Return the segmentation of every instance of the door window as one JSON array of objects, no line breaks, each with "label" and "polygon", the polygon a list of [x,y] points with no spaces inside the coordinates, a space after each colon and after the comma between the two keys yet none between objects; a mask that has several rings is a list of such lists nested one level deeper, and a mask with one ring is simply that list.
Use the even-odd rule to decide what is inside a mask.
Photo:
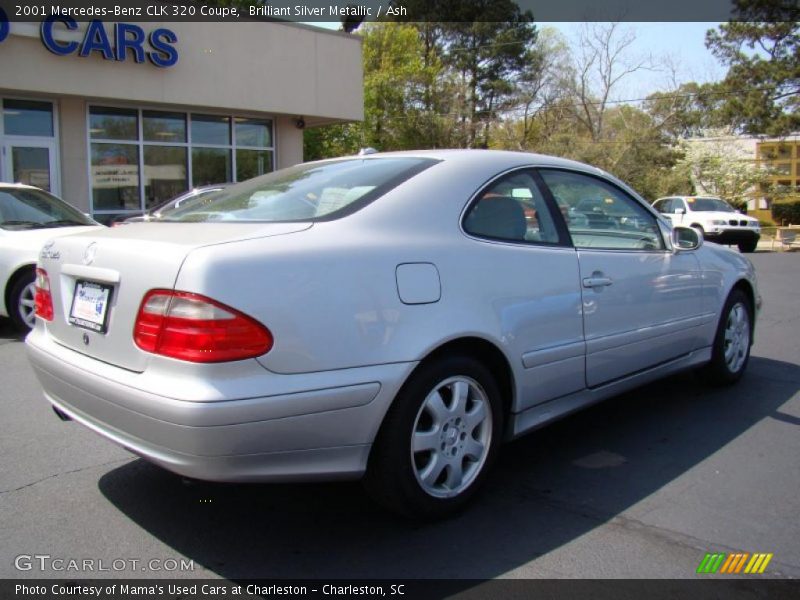
[{"label": "door window", "polygon": [[569,171],[543,169],[540,173],[564,215],[575,247],[583,248],[640,251],[664,250],[665,246],[655,217],[639,202],[612,184],[596,177]]},{"label": "door window", "polygon": [[50,150],[46,147],[30,147],[10,146],[13,181],[39,187],[47,191],[51,189],[50,181],[51,177]]},{"label": "door window", "polygon": [[0,152],[0,181],[17,182],[35,186],[57,194],[59,192],[58,183],[57,143],[54,106],[52,102],[9,98],[2,98],[0,102]]},{"label": "door window", "polygon": [[669,214],[672,212],[672,208],[673,199],[668,198],[657,201],[653,206],[659,212],[663,214]]}]

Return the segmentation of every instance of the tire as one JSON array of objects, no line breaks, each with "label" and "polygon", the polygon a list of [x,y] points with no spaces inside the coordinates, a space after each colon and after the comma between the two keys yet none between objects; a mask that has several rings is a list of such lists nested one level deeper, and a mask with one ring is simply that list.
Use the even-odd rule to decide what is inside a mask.
[{"label": "tire", "polygon": [[757,248],[758,240],[751,240],[753,241],[741,242],[737,244],[737,245],[741,253],[751,253],[755,252],[756,248]]},{"label": "tire", "polygon": [[468,356],[451,356],[422,365],[412,375],[398,394],[385,419],[372,450],[364,483],[369,493],[382,505],[406,517],[425,520],[445,517],[463,508],[479,488],[496,457],[503,430],[503,414],[499,389],[490,371],[480,361]]},{"label": "tire", "polygon": [[752,335],[753,311],[749,298],[740,289],[735,289],[730,294],[724,306],[713,344],[711,361],[701,371],[704,380],[712,384],[721,386],[734,384],[740,379],[745,371],[749,361]]},{"label": "tire", "polygon": [[699,230],[701,234],[705,237],[705,231],[703,227],[699,224],[695,223],[690,226],[693,228]]},{"label": "tire", "polygon": [[35,272],[29,271],[16,278],[9,291],[7,308],[10,320],[15,328],[22,333],[26,333],[31,330],[35,322],[35,308],[34,304],[35,288]]}]

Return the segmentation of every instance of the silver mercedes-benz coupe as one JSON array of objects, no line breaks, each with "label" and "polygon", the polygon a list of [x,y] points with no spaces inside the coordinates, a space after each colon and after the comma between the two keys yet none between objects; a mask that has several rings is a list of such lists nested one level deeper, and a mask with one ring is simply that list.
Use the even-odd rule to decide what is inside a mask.
[{"label": "silver mercedes-benz coupe", "polygon": [[697,368],[708,381],[724,385],[738,381],[747,366],[759,298],[753,267],[742,255],[703,241],[699,231],[670,225],[629,187],[595,167],[542,155],[474,150],[452,150],[377,154],[309,163],[268,174],[187,203],[161,220],[55,239],[39,257],[36,282],[36,326],[27,339],[28,352],[47,399],[61,416],[78,422],[152,462],[186,477],[217,481],[273,481],[363,478],[368,489],[387,506],[411,516],[433,518],[460,509],[480,485],[503,442],[607,397],[680,370]]}]

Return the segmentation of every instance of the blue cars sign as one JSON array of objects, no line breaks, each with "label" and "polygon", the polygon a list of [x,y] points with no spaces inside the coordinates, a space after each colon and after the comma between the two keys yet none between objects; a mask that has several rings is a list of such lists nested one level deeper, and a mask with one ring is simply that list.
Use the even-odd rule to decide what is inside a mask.
[{"label": "blue cars sign", "polygon": [[73,30],[78,28],[77,22],[70,16],[50,16],[42,21],[40,32],[42,43],[52,53],[63,56],[76,53],[83,58],[96,53],[106,60],[125,62],[130,55],[136,63],[143,63],[147,60],[157,67],[164,68],[174,66],[178,60],[178,52],[174,45],[178,41],[175,32],[165,28],[154,29],[148,34],[138,25],[127,23],[114,23],[111,37],[100,19],[90,21],[81,42],[73,41],[59,41],[54,34],[58,27]]},{"label": "blue cars sign", "polygon": [[8,35],[10,28],[8,19],[6,14],[2,7],[0,7],[0,42],[4,41]]},{"label": "blue cars sign", "polygon": [[[41,22],[40,37],[43,44],[50,52],[62,56],[76,53],[83,58],[98,53],[103,59],[124,62],[130,57],[137,63],[148,61],[157,67],[164,68],[174,66],[178,60],[178,52],[175,46],[178,40],[177,35],[170,29],[158,28],[147,33],[138,25],[127,23],[114,23],[110,34],[106,29],[102,21],[96,19],[89,22],[81,42],[59,40],[58,28],[72,31],[78,28],[76,20],[67,15],[48,16]],[[10,23],[6,12],[0,6],[0,42],[4,41],[10,33]]]}]

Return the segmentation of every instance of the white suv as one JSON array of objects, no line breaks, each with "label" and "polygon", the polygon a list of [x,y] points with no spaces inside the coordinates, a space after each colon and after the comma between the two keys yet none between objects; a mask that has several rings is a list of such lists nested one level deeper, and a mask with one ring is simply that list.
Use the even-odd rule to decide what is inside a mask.
[{"label": "white suv", "polygon": [[734,208],[725,201],[716,197],[675,196],[658,199],[653,204],[654,208],[670,220],[673,225],[689,226],[701,230],[706,240],[722,244],[737,245],[740,251],[744,253],[754,252],[760,237],[760,225],[758,219],[736,212]]}]

